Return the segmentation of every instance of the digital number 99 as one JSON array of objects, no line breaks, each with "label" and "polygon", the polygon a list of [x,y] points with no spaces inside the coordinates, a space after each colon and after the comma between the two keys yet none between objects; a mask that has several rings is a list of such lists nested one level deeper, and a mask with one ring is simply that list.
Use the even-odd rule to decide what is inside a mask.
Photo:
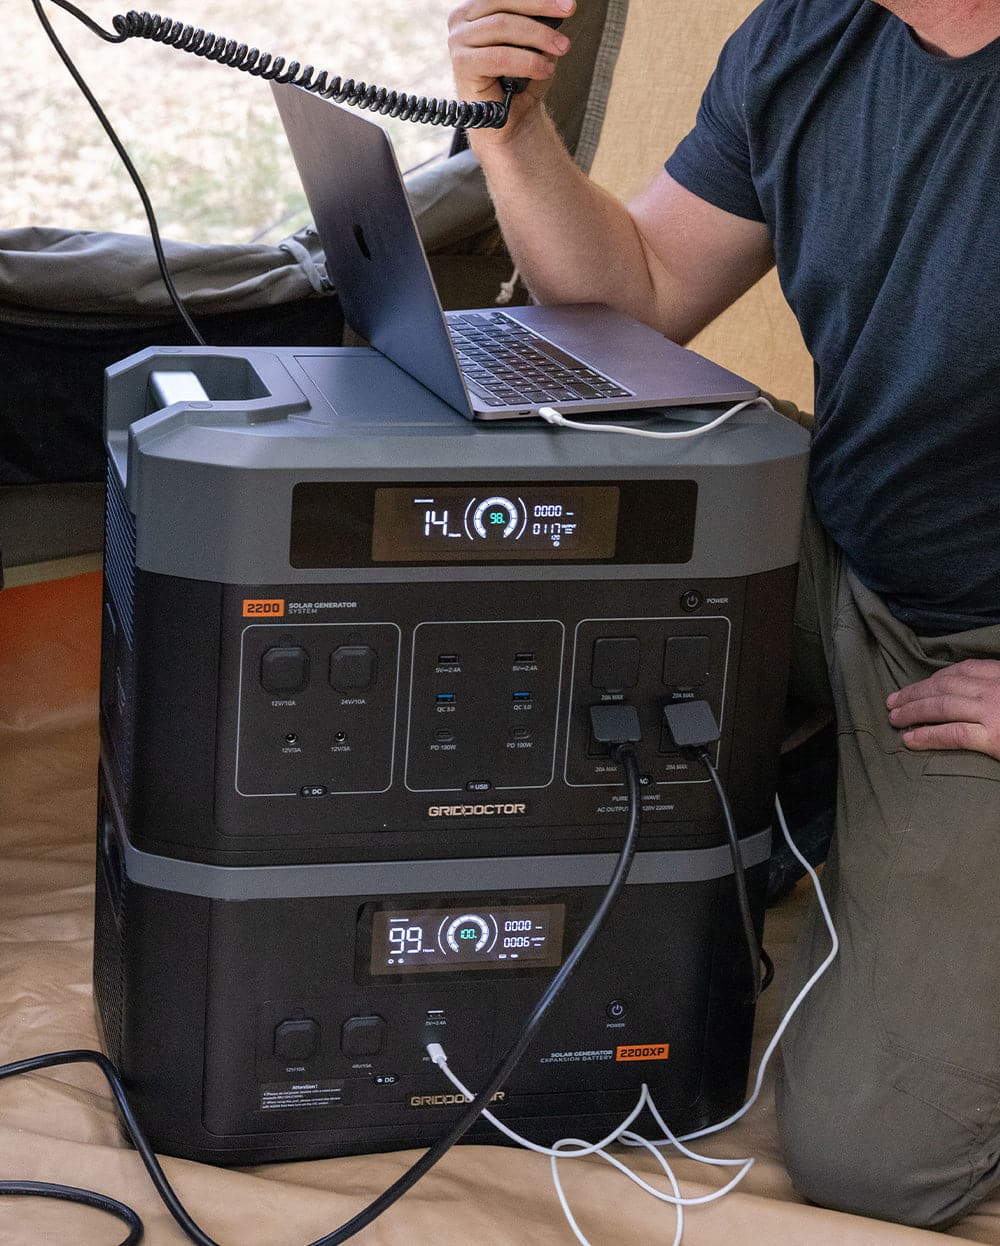
[{"label": "digital number 99", "polygon": [[419,953],[422,949],[422,927],[418,926],[403,927],[399,925],[389,928],[388,937],[391,952],[395,955],[401,955],[409,953]]}]

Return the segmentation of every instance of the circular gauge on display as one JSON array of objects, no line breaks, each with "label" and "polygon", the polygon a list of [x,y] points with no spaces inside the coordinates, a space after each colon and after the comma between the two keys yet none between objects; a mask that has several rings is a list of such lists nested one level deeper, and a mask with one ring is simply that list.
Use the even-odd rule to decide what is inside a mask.
[{"label": "circular gauge on display", "polygon": [[486,917],[476,914],[466,914],[452,920],[447,926],[445,932],[445,941],[447,948],[457,954],[479,953],[488,949],[494,937],[493,925]]},{"label": "circular gauge on display", "polygon": [[492,496],[476,504],[472,512],[471,520],[474,536],[486,540],[507,539],[520,536],[519,528],[523,529],[522,509],[517,502],[502,496]]}]

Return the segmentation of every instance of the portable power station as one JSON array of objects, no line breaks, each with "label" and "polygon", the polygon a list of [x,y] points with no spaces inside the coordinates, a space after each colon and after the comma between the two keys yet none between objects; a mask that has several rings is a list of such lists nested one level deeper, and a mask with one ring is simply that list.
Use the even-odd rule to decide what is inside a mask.
[{"label": "portable power station", "polygon": [[[660,723],[666,702],[706,700],[722,730],[712,752],[732,800],[759,933],[783,711],[808,443],[805,430],[758,406],[704,436],[673,442],[590,435],[529,422],[469,423],[384,358],[366,349],[146,350],[109,370],[107,388],[108,497],[101,697],[95,991],[104,1044],[123,1075],[136,1114],[157,1150],[217,1163],[247,1164],[429,1145],[465,1104],[425,1055],[428,1034],[442,1044],[456,1073],[475,1090],[507,1046],[601,899],[624,834],[627,806],[622,771],[590,734],[591,705],[625,703],[639,711],[643,835],[624,894],[493,1106],[509,1125],[539,1141],[603,1135],[631,1109],[644,1082],[676,1131],[699,1127],[732,1112],[745,1093],[753,1015],[751,981],[722,814],[704,768],[679,753]],[[467,1137],[500,1140],[482,1121]]]}]

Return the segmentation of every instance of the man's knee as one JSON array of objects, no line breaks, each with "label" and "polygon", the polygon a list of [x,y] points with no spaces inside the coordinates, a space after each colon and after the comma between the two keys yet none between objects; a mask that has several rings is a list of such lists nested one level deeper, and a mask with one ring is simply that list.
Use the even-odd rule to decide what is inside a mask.
[{"label": "man's knee", "polygon": [[810,1201],[831,1209],[929,1229],[942,1229],[962,1217],[989,1189],[985,1174],[975,1183],[972,1174],[973,1134],[928,1105],[893,1087],[868,1088],[847,1083],[836,1096],[813,1094],[807,1087],[793,1094],[782,1077],[778,1097],[778,1129],[784,1160],[796,1191]]}]

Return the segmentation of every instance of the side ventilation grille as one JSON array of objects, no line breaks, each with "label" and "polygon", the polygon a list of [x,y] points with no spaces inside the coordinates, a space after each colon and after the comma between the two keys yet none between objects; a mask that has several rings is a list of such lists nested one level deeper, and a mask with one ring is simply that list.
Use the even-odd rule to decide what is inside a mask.
[{"label": "side ventilation grille", "polygon": [[105,574],[109,594],[114,604],[118,619],[131,649],[133,640],[134,579],[136,548],[136,531],[133,517],[128,509],[113,462],[109,460],[107,478],[106,507]]}]

